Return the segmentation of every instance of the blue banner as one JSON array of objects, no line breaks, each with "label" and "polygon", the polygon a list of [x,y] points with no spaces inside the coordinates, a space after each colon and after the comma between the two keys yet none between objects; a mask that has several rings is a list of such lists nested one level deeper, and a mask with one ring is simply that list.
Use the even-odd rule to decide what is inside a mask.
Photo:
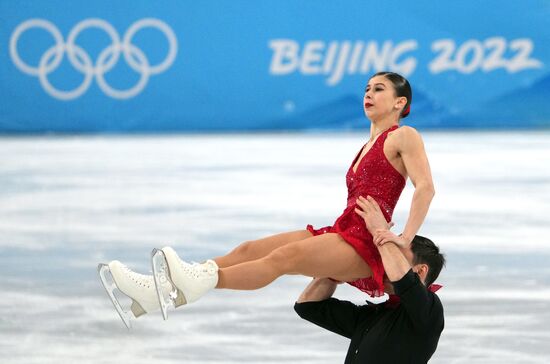
[{"label": "blue banner", "polygon": [[528,128],[550,126],[550,26],[550,3],[544,0],[439,2],[307,1],[274,0],[254,2],[240,0],[199,2],[193,1],[138,1],[134,0],[14,1],[2,0],[0,8],[0,133],[227,131],[314,129],[350,129],[369,125],[363,113],[362,98],[368,77],[378,71],[386,70],[401,73],[409,79],[413,88],[411,114],[404,122],[419,128]]}]

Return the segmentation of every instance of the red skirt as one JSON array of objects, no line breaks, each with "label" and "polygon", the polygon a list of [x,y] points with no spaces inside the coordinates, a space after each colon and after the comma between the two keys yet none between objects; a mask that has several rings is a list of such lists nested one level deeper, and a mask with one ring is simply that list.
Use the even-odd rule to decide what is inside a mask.
[{"label": "red skirt", "polygon": [[373,241],[372,237],[361,220],[358,224],[343,224],[346,226],[342,226],[337,221],[334,226],[329,226],[318,229],[314,229],[312,225],[307,225],[307,230],[315,236],[327,233],[337,233],[349,244],[350,244],[369,266],[372,272],[372,277],[362,278],[352,282],[346,282],[373,297],[378,297],[384,295],[384,289],[383,278],[385,273],[381,257]]}]

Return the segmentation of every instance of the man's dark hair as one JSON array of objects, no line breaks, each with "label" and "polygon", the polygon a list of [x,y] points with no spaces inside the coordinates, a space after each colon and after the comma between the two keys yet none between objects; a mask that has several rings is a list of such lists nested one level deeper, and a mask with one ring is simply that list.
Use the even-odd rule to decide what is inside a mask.
[{"label": "man's dark hair", "polygon": [[445,264],[445,256],[440,252],[439,247],[434,244],[430,239],[422,236],[416,235],[412,241],[411,246],[414,257],[413,264],[427,264],[429,268],[426,278],[425,285],[428,286],[436,280]]}]

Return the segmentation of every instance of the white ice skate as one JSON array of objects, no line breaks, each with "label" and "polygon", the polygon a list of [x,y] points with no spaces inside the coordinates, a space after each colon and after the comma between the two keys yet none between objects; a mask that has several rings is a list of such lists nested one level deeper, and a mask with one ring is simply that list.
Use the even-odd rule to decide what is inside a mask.
[{"label": "white ice skate", "polygon": [[[215,287],[218,281],[218,266],[213,260],[209,260],[202,264],[194,263],[192,264],[182,261],[174,250],[170,247],[166,247],[161,250],[155,248],[151,253],[153,273],[158,299],[163,317],[166,321],[167,317],[167,310],[169,306],[177,307],[179,303],[191,303],[197,300],[207,292]],[[168,293],[163,288],[168,281],[174,288],[176,295]]]},{"label": "white ice skate", "polygon": [[[99,264],[98,268],[100,279],[114,306],[127,328],[131,329],[131,319],[136,318],[146,313],[155,311],[159,308],[157,295],[152,275],[145,275],[134,272],[120,262],[115,260],[108,264]],[[129,310],[125,310],[120,302],[114,294],[115,288],[133,300]],[[164,295],[175,295],[175,292],[171,292],[172,286],[167,282],[160,286]],[[175,307],[179,306],[180,302],[176,300]]]}]

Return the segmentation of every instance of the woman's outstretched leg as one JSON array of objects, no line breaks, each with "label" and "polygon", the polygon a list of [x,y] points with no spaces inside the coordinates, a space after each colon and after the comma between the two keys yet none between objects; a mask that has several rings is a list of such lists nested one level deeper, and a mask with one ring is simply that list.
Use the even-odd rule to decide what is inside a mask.
[{"label": "woman's outstretched leg", "polygon": [[227,254],[213,259],[220,268],[224,268],[249,261],[256,260],[265,257],[273,251],[285,245],[311,237],[312,235],[308,230],[299,230],[297,231],[289,232],[278,234],[264,238],[245,242],[241,244]]},{"label": "woman's outstretched leg", "polygon": [[[351,281],[372,276],[372,271],[351,245],[344,241],[339,234],[328,233],[286,244],[272,251],[264,257],[223,268],[219,268],[215,261],[209,260],[201,264],[190,264],[182,261],[174,250],[168,246],[153,253],[153,265],[159,267],[159,272],[167,272],[171,281],[178,293],[177,297],[183,296],[183,303],[190,303],[197,300],[213,288],[224,288],[242,290],[258,289],[267,285],[280,276],[286,274],[299,274],[315,277],[328,277],[343,281]],[[163,282],[164,273],[159,274],[155,273],[155,281],[158,287]],[[169,299],[159,292],[159,300],[163,302]]]},{"label": "woman's outstretched leg", "polygon": [[282,275],[289,274],[300,274],[313,277],[328,277],[342,281],[351,281],[361,278],[372,276],[372,270],[357,253],[353,247],[344,241],[340,235],[330,233],[308,238],[281,246],[262,258],[224,268],[219,269],[216,288],[223,288],[243,290],[251,290],[264,287]]}]

